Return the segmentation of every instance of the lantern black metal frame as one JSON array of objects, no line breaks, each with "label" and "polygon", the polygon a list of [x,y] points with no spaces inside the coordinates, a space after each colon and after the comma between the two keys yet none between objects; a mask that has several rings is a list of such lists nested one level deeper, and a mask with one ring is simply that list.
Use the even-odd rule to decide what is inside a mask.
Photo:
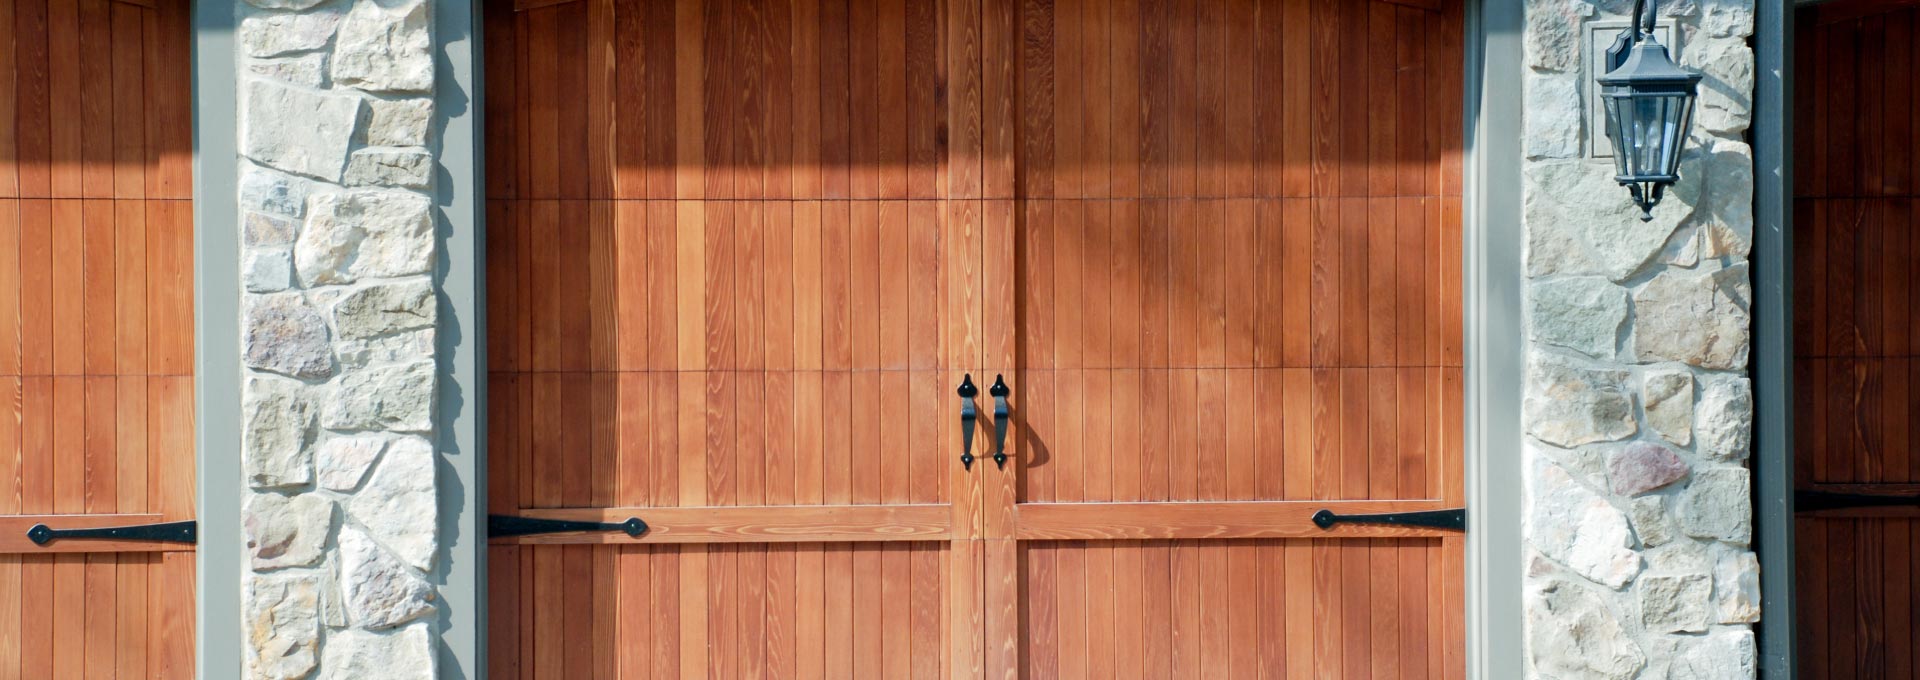
[{"label": "lantern black metal frame", "polygon": [[1652,220],[1651,210],[1663,198],[1666,188],[1679,180],[1678,168],[1689,132],[1700,74],[1677,66],[1652,32],[1658,1],[1635,0],[1630,27],[1607,52],[1607,72],[1597,78],[1606,115],[1607,134],[1614,147],[1617,183],[1628,188],[1636,205],[1641,208],[1643,222]]}]

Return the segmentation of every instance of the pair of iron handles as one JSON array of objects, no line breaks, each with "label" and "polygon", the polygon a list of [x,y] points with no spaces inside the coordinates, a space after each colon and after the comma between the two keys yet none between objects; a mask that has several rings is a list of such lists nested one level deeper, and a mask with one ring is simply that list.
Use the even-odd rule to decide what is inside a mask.
[{"label": "pair of iron handles", "polygon": [[[989,391],[995,402],[994,414],[995,450],[992,457],[998,469],[1003,470],[1008,458],[1005,448],[1006,437],[1009,426],[1010,414],[1007,400],[1010,390],[1001,375],[997,375]],[[976,459],[972,452],[974,437],[978,415],[974,400],[979,391],[967,373],[956,392],[962,401],[961,419],[963,426],[963,454],[960,460],[968,472]]]}]

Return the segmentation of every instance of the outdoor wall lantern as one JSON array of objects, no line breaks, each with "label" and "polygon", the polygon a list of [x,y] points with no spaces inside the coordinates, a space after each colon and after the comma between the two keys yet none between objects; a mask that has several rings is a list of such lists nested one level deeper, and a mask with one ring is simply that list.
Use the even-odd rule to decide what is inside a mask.
[{"label": "outdoor wall lantern", "polygon": [[1678,166],[1688,133],[1700,74],[1677,66],[1653,35],[1653,23],[1658,1],[1635,0],[1632,24],[1606,53],[1608,71],[1597,78],[1605,111],[1608,136],[1614,148],[1617,182],[1628,188],[1645,221],[1652,220],[1651,210],[1661,199],[1666,187],[1678,181]]}]

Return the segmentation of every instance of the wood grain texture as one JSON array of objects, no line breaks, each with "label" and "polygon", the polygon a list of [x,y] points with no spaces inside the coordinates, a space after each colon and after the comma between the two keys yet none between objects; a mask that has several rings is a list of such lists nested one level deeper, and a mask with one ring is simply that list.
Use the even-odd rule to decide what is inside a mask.
[{"label": "wood grain texture", "polygon": [[[950,200],[954,122],[980,116],[946,88],[950,79],[979,83],[979,7],[932,0],[625,0],[519,4],[488,3],[489,71],[509,97],[488,129],[497,181],[491,186],[489,254],[491,429],[491,513],[563,518],[642,517],[654,527],[646,536],[558,535],[495,541],[496,554],[517,564],[490,587],[516,604],[496,612],[489,635],[514,652],[496,671],[520,677],[941,677],[968,665],[954,621],[979,621],[976,567],[979,552],[961,548],[978,533],[978,479],[959,474],[953,383],[978,370],[981,326],[979,210],[957,209]],[[953,56],[947,37],[972,32],[974,62]],[[578,83],[584,98],[554,97]],[[980,151],[969,174],[978,187]]]},{"label": "wood grain texture", "polygon": [[950,509],[947,504],[829,506],[625,507],[531,510],[520,512],[520,516],[559,520],[621,522],[630,517],[640,517],[650,526],[647,533],[636,539],[617,532],[542,535],[495,538],[490,543],[532,545],[592,543],[826,543],[888,541],[925,541],[949,538]]},{"label": "wood grain texture", "polygon": [[[1356,512],[1459,506],[1460,326],[1457,186],[1459,100],[1428,84],[1456,80],[1461,13],[1456,3],[1349,3],[1242,0],[1220,3],[1013,2],[1018,40],[1016,212],[1022,218],[1015,242],[1017,482],[1011,501],[988,494],[988,534],[1019,542],[1020,550],[987,550],[987,574],[1019,574],[1016,584],[987,591],[991,677],[1106,677],[1144,667],[1146,677],[1446,677],[1463,673],[1457,537],[1450,532],[1355,526],[1324,533],[1308,520],[1320,507]],[[1140,110],[1111,97],[1114,91],[1139,93]]]},{"label": "wood grain texture", "polygon": [[0,3],[0,254],[0,459],[0,597],[0,677],[189,678],[194,641],[192,545],[70,540],[35,547],[24,535],[34,523],[69,528],[141,524],[193,518],[193,506],[191,129],[188,77],[190,28],[184,1],[145,2],[9,0]]},{"label": "wood grain texture", "polygon": [[[1447,583],[1453,540],[1361,529],[1307,530],[1307,507],[1428,508],[1458,501],[1457,457],[1459,292],[1456,258],[1458,135],[1439,134],[1458,103],[1425,85],[1450,76],[1459,23],[1456,4],[1242,0],[1227,3],[970,0],[678,0],[489,4],[489,69],[513,97],[489,123],[494,173],[489,254],[493,466],[492,511],[551,517],[648,520],[657,530],[637,541],[600,535],[529,538],[491,548],[517,568],[496,575],[494,637],[514,640],[500,672],[540,678],[592,672],[641,677],[1116,677],[1144,667],[1155,678],[1295,674],[1445,677],[1458,601],[1410,602],[1404,581]],[[1008,376],[1016,416],[1009,469],[960,469],[952,387],[964,374]],[[1327,57],[1347,47],[1366,55],[1358,68]],[[541,94],[574,84],[585,96],[557,102]]]},{"label": "wood grain texture", "polygon": [[1083,503],[1022,503],[1018,509],[1018,537],[1024,540],[1270,539],[1275,538],[1433,538],[1460,533],[1447,530],[1343,523],[1325,531],[1312,523],[1311,515],[1323,508],[1341,514],[1408,512],[1442,509],[1441,500],[1396,500],[1392,501],[1267,501],[1156,503],[1087,502]]},{"label": "wood grain texture", "polygon": [[[1911,41],[1920,13],[1910,3],[1851,2],[1797,11],[1804,48],[1797,53],[1796,67],[1813,77],[1796,82],[1794,105],[1798,112],[1823,118],[1795,132],[1796,163],[1806,179],[1796,183],[1795,275],[1794,346],[1796,487],[1803,490],[1859,494],[1912,493],[1920,479],[1920,459],[1910,454],[1918,403],[1911,384],[1917,375],[1912,268],[1905,265],[1920,246],[1910,234],[1915,208],[1916,135],[1911,73],[1918,56]],[[1912,544],[1915,526],[1910,508],[1864,508],[1800,513],[1796,522],[1802,674],[1836,677],[1918,677],[1911,651],[1915,636]]]}]

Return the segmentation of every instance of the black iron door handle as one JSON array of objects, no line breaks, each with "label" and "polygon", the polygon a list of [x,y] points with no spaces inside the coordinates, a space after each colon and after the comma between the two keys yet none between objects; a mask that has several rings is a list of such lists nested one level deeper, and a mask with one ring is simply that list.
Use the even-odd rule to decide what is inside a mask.
[{"label": "black iron door handle", "polygon": [[998,469],[1003,470],[1008,458],[1006,451],[1006,438],[1009,427],[1010,413],[1007,400],[1010,390],[1001,375],[996,375],[995,383],[989,388],[989,394],[994,398],[995,404],[994,417],[996,444],[993,458]]},{"label": "black iron door handle", "polygon": [[978,415],[974,400],[978,393],[977,387],[971,380],[970,374],[965,374],[956,392],[962,401],[961,414],[963,441],[963,453],[960,459],[965,470],[969,471],[975,459],[972,451]]},{"label": "black iron door handle", "polygon": [[1359,514],[1339,515],[1327,509],[1321,509],[1312,516],[1313,523],[1324,530],[1331,530],[1339,523],[1390,525],[1433,528],[1457,531],[1466,531],[1466,510],[1462,508],[1441,510],[1372,514]]},{"label": "black iron door handle", "polygon": [[536,518],[505,515],[488,515],[488,536],[501,537],[556,533],[619,531],[631,537],[639,537],[650,528],[645,522],[633,516],[622,522],[614,523]]},{"label": "black iron door handle", "polygon": [[194,520],[176,522],[126,526],[71,529],[54,529],[45,524],[36,524],[27,531],[27,537],[37,545],[44,546],[55,540],[101,540],[197,543],[197,524]]}]

